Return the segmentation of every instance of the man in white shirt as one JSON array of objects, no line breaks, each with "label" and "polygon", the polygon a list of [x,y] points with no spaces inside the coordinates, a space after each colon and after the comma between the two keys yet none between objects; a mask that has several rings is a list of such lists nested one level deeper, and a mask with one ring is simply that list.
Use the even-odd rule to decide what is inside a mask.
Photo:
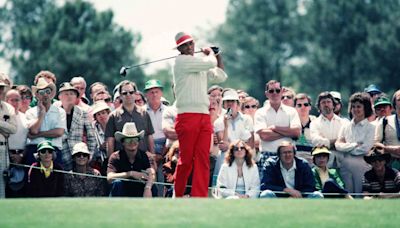
[{"label": "man in white shirt", "polygon": [[212,127],[209,112],[209,99],[207,93],[207,87],[208,79],[221,82],[226,80],[227,76],[223,69],[222,57],[219,53],[215,54],[213,50],[209,47],[201,49],[203,56],[194,56],[195,48],[195,44],[193,39],[188,33],[180,32],[175,37],[176,47],[181,54],[176,57],[173,71],[176,99],[176,105],[178,113],[176,125],[176,130],[180,144],[180,156],[176,172],[175,189],[175,196],[179,198],[183,196],[189,175],[193,171],[191,196],[198,197],[208,197],[209,171],[209,157],[212,131]]},{"label": "man in white shirt", "polygon": [[329,157],[328,168],[340,168],[340,164],[343,157],[343,153],[338,153],[335,149],[335,143],[338,137],[340,129],[345,123],[350,122],[346,119],[338,116],[334,113],[335,102],[334,98],[330,92],[323,92],[319,94],[317,101],[316,106],[320,113],[320,116],[311,122],[310,127],[311,142],[315,146],[324,146],[328,148],[333,153]]},{"label": "man in white shirt", "polygon": [[299,116],[297,112],[294,108],[282,104],[281,99],[283,91],[280,82],[271,79],[266,85],[266,89],[265,93],[268,100],[264,106],[256,111],[254,119],[255,119],[254,130],[260,137],[260,148],[261,154],[260,159],[257,164],[260,170],[260,178],[262,178],[262,169],[267,158],[271,156],[276,156],[277,150],[280,143],[284,141],[292,142],[294,138],[298,138],[301,133],[301,124]]},{"label": "man in white shirt", "polygon": [[[147,100],[146,109],[150,117],[154,131],[153,137],[154,141],[155,160],[157,168],[156,173],[158,183],[164,181],[164,176],[162,172],[162,164],[164,160],[164,151],[166,142],[166,138],[162,128],[162,119],[163,113],[167,107],[167,106],[162,103],[161,98],[163,95],[163,87],[159,80],[151,79],[146,82],[144,90]],[[163,191],[162,186],[157,186],[158,190],[158,195],[162,197]]]}]

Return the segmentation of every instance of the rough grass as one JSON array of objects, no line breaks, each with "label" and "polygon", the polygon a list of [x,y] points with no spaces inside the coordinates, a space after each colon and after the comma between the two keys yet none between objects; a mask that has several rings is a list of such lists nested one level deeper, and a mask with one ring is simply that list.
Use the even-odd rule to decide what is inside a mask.
[{"label": "rough grass", "polygon": [[398,227],[400,200],[315,200],[298,199],[246,200],[183,199],[149,199],[111,198],[54,198],[52,199],[12,199],[0,200],[0,227],[127,227],[244,227],[374,227]]}]

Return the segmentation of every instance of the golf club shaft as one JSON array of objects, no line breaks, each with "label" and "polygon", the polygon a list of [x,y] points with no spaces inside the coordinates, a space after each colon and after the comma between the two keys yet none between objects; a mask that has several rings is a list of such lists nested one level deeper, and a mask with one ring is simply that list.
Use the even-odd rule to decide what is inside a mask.
[{"label": "golf club shaft", "polygon": [[[141,66],[150,64],[158,62],[163,61],[174,58],[178,57],[176,56],[173,56],[169,57],[161,59],[156,60],[143,63],[136,65],[130,66],[126,66],[126,69],[130,69],[139,67]],[[199,53],[203,51],[197,51],[193,53]]]}]

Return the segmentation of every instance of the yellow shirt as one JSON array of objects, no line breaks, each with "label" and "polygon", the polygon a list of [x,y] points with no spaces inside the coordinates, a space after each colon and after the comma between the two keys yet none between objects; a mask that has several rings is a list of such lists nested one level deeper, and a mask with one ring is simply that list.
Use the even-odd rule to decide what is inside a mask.
[{"label": "yellow shirt", "polygon": [[46,178],[48,178],[50,175],[53,169],[53,163],[52,161],[49,168],[44,167],[42,163],[40,163],[40,170],[44,173]]}]

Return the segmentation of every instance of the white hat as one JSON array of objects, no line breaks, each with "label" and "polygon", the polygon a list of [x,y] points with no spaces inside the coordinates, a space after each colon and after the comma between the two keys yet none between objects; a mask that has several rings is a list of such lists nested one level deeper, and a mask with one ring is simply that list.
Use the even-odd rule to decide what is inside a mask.
[{"label": "white hat", "polygon": [[115,136],[115,140],[121,142],[122,144],[122,140],[125,138],[136,138],[140,139],[143,138],[144,134],[144,130],[143,130],[138,133],[136,126],[134,122],[126,122],[123,127],[122,132],[117,131],[114,135]]},{"label": "white hat", "polygon": [[184,32],[180,32],[176,34],[175,38],[176,46],[175,48],[177,48],[181,45],[191,41],[193,41],[193,40],[192,36]]},{"label": "white hat", "polygon": [[99,101],[98,101],[92,105],[92,110],[93,110],[92,112],[93,116],[97,113],[104,110],[108,110],[111,111],[110,107],[102,100],[101,100]]},{"label": "white hat", "polygon": [[223,94],[222,101],[232,100],[239,101],[239,97],[238,93],[234,90],[232,89],[228,89],[230,90],[226,90]]},{"label": "white hat", "polygon": [[8,87],[11,83],[10,84],[9,76],[3,73],[0,73],[0,86]]},{"label": "white hat", "polygon": [[331,91],[330,94],[331,94],[333,98],[340,100],[341,100],[341,94],[339,92],[335,91]]},{"label": "white hat", "polygon": [[73,156],[78,153],[85,153],[91,155],[90,151],[88,149],[87,145],[83,142],[78,142],[80,143],[76,143],[73,148],[72,155]]}]

